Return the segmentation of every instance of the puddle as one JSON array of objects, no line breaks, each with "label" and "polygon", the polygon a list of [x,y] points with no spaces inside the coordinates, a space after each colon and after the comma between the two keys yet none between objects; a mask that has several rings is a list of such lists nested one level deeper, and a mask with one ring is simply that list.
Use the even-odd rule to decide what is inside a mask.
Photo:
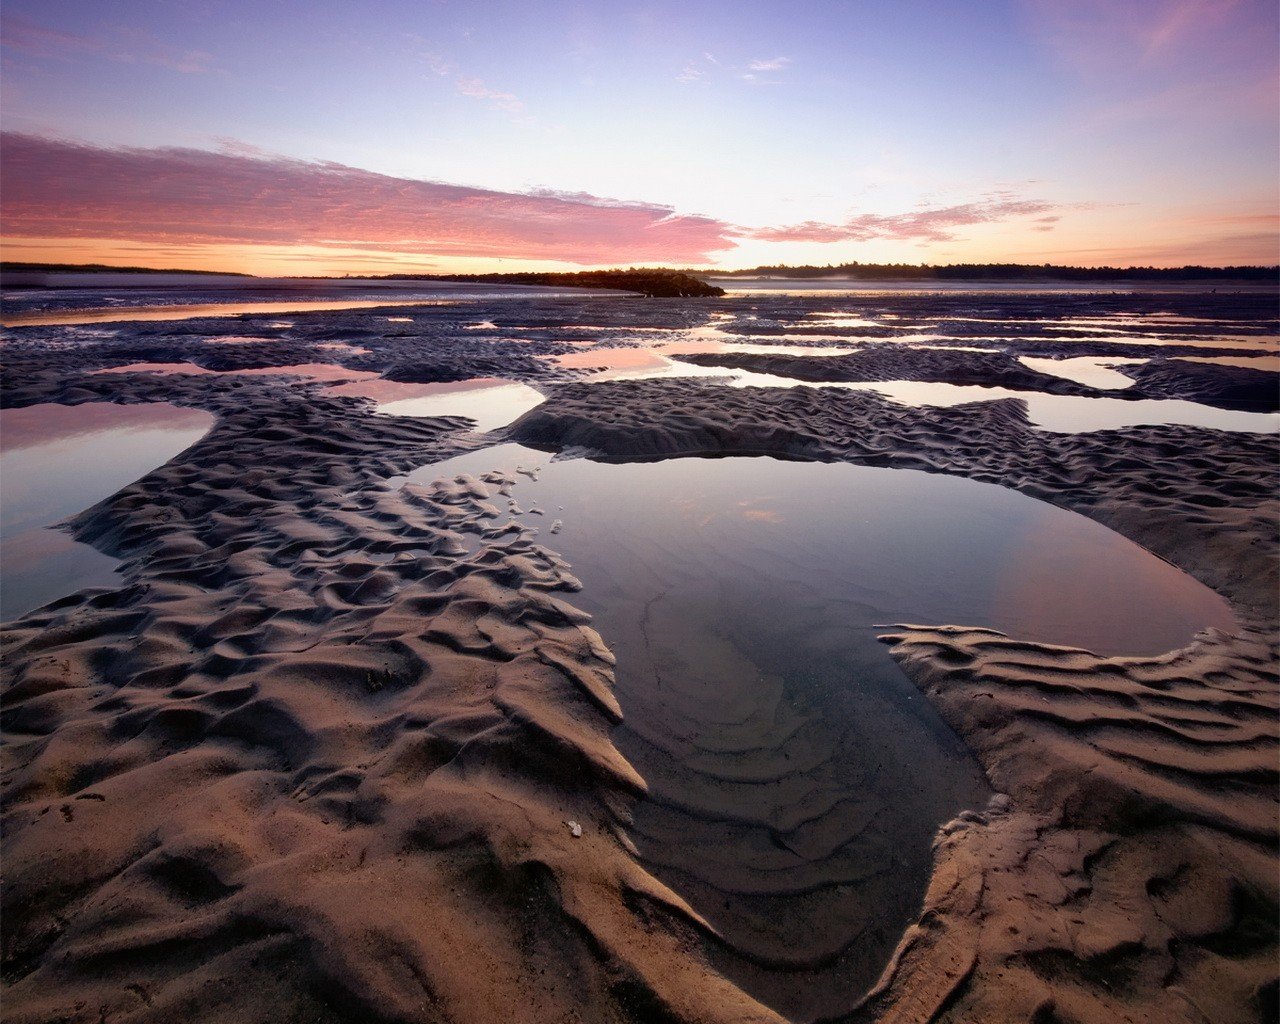
[{"label": "puddle", "polygon": [[899,329],[897,325],[884,323],[878,320],[864,318],[851,314],[839,311],[820,311],[807,313],[807,316],[820,319],[824,322],[825,326],[859,328],[871,328],[888,327],[894,329]]},{"label": "puddle", "polygon": [[1091,334],[1087,337],[1074,337],[1070,335],[1037,336],[1027,335],[992,335],[989,340],[1010,342],[1016,344],[1041,342],[1064,343],[1077,342],[1088,345],[1125,345],[1161,347],[1173,346],[1212,349],[1235,349],[1254,350],[1275,354],[1280,346],[1275,338],[1256,335],[1246,335],[1232,336],[1218,335],[1208,338],[1191,335],[1158,336],[1131,334],[1116,335],[1113,331],[1107,330],[1098,335]]},{"label": "puddle", "polygon": [[1225,410],[1184,400],[1128,400],[1115,398],[1064,396],[994,387],[911,381],[868,382],[810,382],[771,374],[721,367],[707,367],[672,360],[657,370],[613,371],[587,378],[588,382],[607,379],[647,379],[665,377],[714,379],[730,387],[803,387],[872,391],[903,405],[943,407],[1008,398],[1020,399],[1027,403],[1029,420],[1038,428],[1052,432],[1075,433],[1147,425],[1189,425],[1229,431],[1264,433],[1280,432],[1280,414]]},{"label": "puddle", "polygon": [[371,380],[379,377],[379,372],[354,370],[337,364],[313,363],[216,371],[207,369],[190,362],[177,362],[173,363],[156,362],[152,363],[135,363],[92,371],[93,375],[131,373],[262,376],[297,376],[309,380],[342,382]]},{"label": "puddle", "polygon": [[215,422],[212,414],[161,403],[129,405],[90,403],[76,406],[46,405],[0,410],[0,572],[0,618],[3,622],[88,586],[117,585],[116,560],[49,527],[89,507],[161,465],[202,437]]},{"label": "puddle", "polygon": [[1055,376],[1101,390],[1117,390],[1133,387],[1135,380],[1112,368],[1118,365],[1142,364],[1149,361],[1141,358],[1090,357],[1048,358],[1021,356],[1017,360],[1029,369]]},{"label": "puddle", "polygon": [[1176,358],[1186,362],[1216,364],[1272,372],[1280,372],[1280,356],[1254,356],[1232,357],[1228,356],[1216,357],[1182,356]]},{"label": "puddle", "polygon": [[214,374],[219,371],[209,370],[190,362],[140,362],[105,368],[93,371],[91,375],[98,375],[132,373],[179,374],[200,375]]},{"label": "puddle", "polygon": [[1280,430],[1280,414],[1225,410],[1185,400],[1131,400],[1102,397],[1063,396],[986,386],[910,381],[866,382],[810,382],[771,374],[670,361],[670,365],[656,371],[616,372],[587,379],[641,379],[668,377],[715,379],[730,387],[802,387],[872,391],[892,401],[909,406],[947,407],[1014,397],[1025,402],[1032,425],[1049,432],[1076,433],[1148,425],[1185,425],[1248,433],[1274,433]]},{"label": "puddle", "polygon": [[598,369],[604,372],[615,371],[629,372],[663,368],[670,363],[666,358],[651,348],[637,347],[602,347],[557,355],[549,357],[556,365],[567,368]]},{"label": "puddle", "polygon": [[[1026,639],[1086,646],[1103,653],[1158,653],[1183,644],[1201,627],[1234,625],[1222,598],[1162,560],[1088,519],[999,487],[919,472],[745,458],[611,465],[579,460],[551,463],[547,455],[507,444],[414,471],[409,480],[422,483],[463,472],[542,467],[535,481],[519,475],[512,494],[541,543],[564,555],[585,587],[570,600],[586,611],[618,659],[616,692],[626,717],[613,739],[650,785],[650,796],[637,807],[632,835],[646,863],[712,923],[741,954],[712,950],[715,966],[792,1020],[833,1014],[873,983],[918,906],[929,877],[932,833],[962,808],[983,805],[989,793],[975,763],[875,639],[878,624],[906,621],[987,625]],[[800,986],[793,970],[762,967],[771,961],[814,969]]]},{"label": "puddle", "polygon": [[404,300],[390,297],[382,299],[333,301],[329,300],[273,301],[230,303],[211,303],[82,309],[12,314],[4,317],[3,326],[67,325],[112,322],[165,321],[279,313],[337,311],[372,308],[455,305],[458,300]]},{"label": "puddle", "polygon": [[475,421],[477,431],[486,432],[508,425],[545,400],[545,396],[530,386],[495,378],[478,378],[464,381],[428,384],[408,384],[379,380],[338,388],[326,389],[326,393],[357,395],[371,398],[378,403],[376,411],[388,415],[418,417],[464,416]]},{"label": "puddle", "polygon": [[674,355],[696,353],[726,353],[771,354],[824,357],[852,354],[857,348],[848,346],[822,346],[781,343],[757,343],[733,340],[729,341],[708,340],[704,341],[678,341],[662,344],[657,347],[664,353]]},{"label": "puddle", "polygon": [[1149,425],[1183,425],[1250,433],[1274,433],[1280,430],[1280,414],[1225,410],[1184,400],[1128,400],[1115,398],[1062,396],[992,387],[909,381],[862,382],[837,385],[857,390],[870,390],[905,405],[946,407],[972,402],[989,401],[1002,398],[1017,398],[1026,402],[1030,421],[1041,429],[1053,432],[1075,433]]}]

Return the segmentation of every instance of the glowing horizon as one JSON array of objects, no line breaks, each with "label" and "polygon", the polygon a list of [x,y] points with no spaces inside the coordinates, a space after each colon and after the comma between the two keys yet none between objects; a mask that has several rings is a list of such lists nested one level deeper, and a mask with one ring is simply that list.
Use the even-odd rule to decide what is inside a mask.
[{"label": "glowing horizon", "polygon": [[1039,0],[944,6],[800,4],[788,14],[728,4],[648,4],[611,20],[578,5],[550,5],[535,15],[505,4],[449,4],[428,13],[406,0],[387,0],[376,19],[353,9],[225,3],[219,17],[147,0],[112,6],[9,0],[3,18],[0,244],[7,261],[184,267],[266,275],[584,269],[623,265],[742,269],[765,264],[1049,262],[1077,266],[1275,265],[1280,259],[1276,7],[1251,0],[1086,0],[1069,8]]}]

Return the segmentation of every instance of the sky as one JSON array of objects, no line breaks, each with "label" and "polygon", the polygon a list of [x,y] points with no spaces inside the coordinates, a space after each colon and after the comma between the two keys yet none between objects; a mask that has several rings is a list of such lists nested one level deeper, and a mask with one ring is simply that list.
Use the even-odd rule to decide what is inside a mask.
[{"label": "sky", "polygon": [[640,265],[740,268],[766,264],[1021,262],[1084,265],[1276,264],[1280,257],[1280,27],[1275,0],[821,0],[648,3],[265,0],[5,0],[0,19],[0,238],[4,259],[313,274],[484,271]]}]

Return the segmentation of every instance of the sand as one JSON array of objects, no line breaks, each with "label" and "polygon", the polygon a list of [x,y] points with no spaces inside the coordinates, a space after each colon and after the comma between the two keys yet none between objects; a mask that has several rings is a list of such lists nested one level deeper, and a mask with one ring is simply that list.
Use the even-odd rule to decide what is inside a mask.
[{"label": "sand", "polygon": [[[1034,431],[1016,399],[945,409],[905,409],[870,393],[726,388],[696,379],[579,383],[547,357],[574,350],[558,331],[611,316],[636,330],[693,328],[706,319],[696,303],[630,302],[623,313],[589,300],[466,311],[496,326],[440,351],[451,329],[302,313],[283,344],[204,347],[202,335],[268,333],[252,318],[146,327],[125,337],[71,347],[32,327],[6,343],[5,404],[167,401],[216,413],[218,426],[192,450],[72,520],[73,535],[124,561],[122,587],[74,594],[3,628],[4,1000],[7,1020],[780,1021],[715,967],[725,938],[639,861],[631,837],[633,806],[647,783],[615,746],[614,656],[572,597],[581,585],[555,550],[555,535],[507,524],[502,476],[387,488],[386,481],[415,467],[507,438],[549,452],[623,461],[679,454],[763,454],[953,473],[1006,486],[1088,515],[1184,568],[1229,599],[1243,628],[1158,657],[1117,659],[1000,636],[967,623],[885,626],[890,652],[980,762],[996,796],[940,829],[921,913],[871,991],[849,991],[829,1019],[904,1021],[1273,1020],[1276,1002],[1277,722],[1275,437],[1163,426],[1070,435]],[[365,350],[339,362],[410,383],[500,375],[538,385],[548,399],[509,427],[483,438],[463,420],[376,416],[368,399],[323,394],[323,382],[258,374],[92,374],[133,362],[193,362],[208,370],[300,366],[337,339]],[[1232,389],[1236,368],[1189,364],[1193,374]],[[1136,385],[1220,392],[1181,376]],[[532,330],[519,343],[502,340],[515,320]],[[862,356],[814,358],[824,368]]]}]

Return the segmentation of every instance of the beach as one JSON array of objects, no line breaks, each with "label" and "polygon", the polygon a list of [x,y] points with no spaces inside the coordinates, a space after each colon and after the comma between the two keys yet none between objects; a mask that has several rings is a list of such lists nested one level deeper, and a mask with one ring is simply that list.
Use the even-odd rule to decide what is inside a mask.
[{"label": "beach", "polygon": [[[116,430],[95,460],[155,430],[154,465],[20,524],[91,547],[99,561],[68,561],[65,593],[34,595],[3,628],[4,1002],[8,1021],[1100,1021],[1273,1020],[1277,998],[1278,714],[1280,334],[1274,288],[788,289],[782,284],[702,299],[484,289],[415,297],[273,296],[201,293],[110,313],[97,292],[5,292],[1,413],[16,453]],[[45,454],[26,473],[55,472]]]}]

